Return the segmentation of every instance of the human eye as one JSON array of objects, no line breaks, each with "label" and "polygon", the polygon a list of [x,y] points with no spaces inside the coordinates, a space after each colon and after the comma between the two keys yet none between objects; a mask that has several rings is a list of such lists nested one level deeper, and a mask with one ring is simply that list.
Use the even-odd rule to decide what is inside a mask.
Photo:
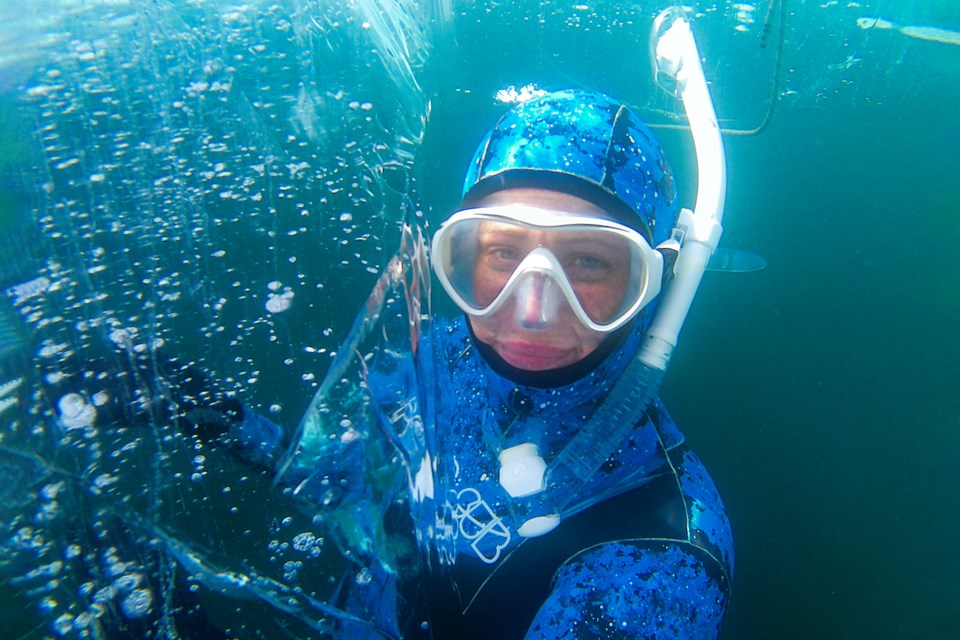
[{"label": "human eye", "polygon": [[518,265],[522,256],[522,252],[517,247],[509,245],[500,244],[486,247],[483,253],[483,259],[485,264],[489,267],[498,270],[512,270]]},{"label": "human eye", "polygon": [[609,263],[598,256],[590,255],[580,255],[575,260],[575,265],[579,268],[587,270],[597,270],[609,268]]},{"label": "human eye", "polygon": [[611,270],[611,266],[610,262],[597,255],[587,254],[579,254],[574,256],[570,256],[564,265],[564,269],[571,280],[574,284],[581,282],[597,282],[607,278]]}]

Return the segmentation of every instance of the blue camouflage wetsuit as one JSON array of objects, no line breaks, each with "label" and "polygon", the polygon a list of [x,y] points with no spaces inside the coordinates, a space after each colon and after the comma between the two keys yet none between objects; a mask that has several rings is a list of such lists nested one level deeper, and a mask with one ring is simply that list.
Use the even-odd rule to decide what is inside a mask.
[{"label": "blue camouflage wetsuit", "polygon": [[[622,346],[589,375],[567,385],[548,389],[519,385],[495,373],[476,350],[463,318],[434,324],[433,337],[438,362],[448,365],[438,373],[437,432],[438,486],[433,489],[440,503],[445,502],[453,531],[454,563],[437,561],[445,542],[437,539],[429,576],[418,576],[413,587],[427,588],[427,609],[404,611],[416,597],[408,595],[388,604],[374,589],[352,594],[341,604],[355,613],[378,618],[382,627],[393,628],[408,637],[464,638],[716,638],[723,618],[733,572],[732,532],[716,487],[660,400],[637,417],[635,430],[564,511],[560,526],[540,538],[519,537],[513,501],[499,483],[497,449],[534,441],[548,462],[583,425],[592,408],[601,401],[637,344],[641,331],[631,331]],[[275,459],[282,442],[277,427],[247,411],[246,418],[231,429],[232,440],[260,462]],[[325,480],[309,493],[330,485],[331,470],[351,468],[341,461],[316,460],[318,476]],[[398,586],[394,575],[379,576],[380,589],[411,594],[411,585]],[[329,496],[301,494],[301,498],[316,505],[329,500]],[[377,379],[371,392],[392,387],[389,380]],[[411,523],[423,533],[436,524],[430,521]],[[356,477],[346,484],[359,488],[363,482]],[[360,632],[344,631],[347,638]]]},{"label": "blue camouflage wetsuit", "polygon": [[[441,385],[437,424],[450,426],[437,437],[443,454],[438,462],[450,471],[438,473],[453,485],[442,487],[459,512],[456,564],[452,573],[466,611],[451,637],[602,638],[716,638],[726,604],[733,567],[732,534],[718,492],[698,457],[684,446],[684,438],[660,401],[636,417],[636,426],[627,441],[584,486],[557,529],[539,538],[524,539],[518,535],[510,498],[497,481],[499,463],[483,421],[496,423],[504,448],[525,442],[535,442],[548,462],[585,423],[585,416],[605,395],[615,374],[625,366],[634,339],[584,378],[563,387],[547,389],[518,385],[494,373],[473,347],[462,319],[437,327],[437,347],[449,367],[449,384]],[[489,577],[473,604],[472,592]]]}]

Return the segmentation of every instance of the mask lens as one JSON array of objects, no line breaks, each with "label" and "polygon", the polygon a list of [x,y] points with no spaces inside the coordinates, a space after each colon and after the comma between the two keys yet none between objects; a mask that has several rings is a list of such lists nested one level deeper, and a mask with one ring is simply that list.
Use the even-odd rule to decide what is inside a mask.
[{"label": "mask lens", "polygon": [[630,307],[637,298],[643,269],[642,257],[626,237],[606,230],[575,229],[557,232],[548,248],[554,254],[573,290],[580,305],[588,317],[595,323],[606,324],[615,319]]},{"label": "mask lens", "polygon": [[[645,290],[647,276],[644,250],[645,242],[640,235],[625,228],[592,223],[580,216],[569,224],[539,224],[492,215],[466,215],[452,219],[438,235],[436,241],[440,261],[433,264],[443,273],[444,284],[464,311],[477,315],[493,312],[509,298],[518,298],[515,304],[536,303],[525,299],[539,291],[552,294],[543,309],[557,311],[566,305],[556,303],[565,296],[567,306],[579,308],[594,324],[606,325],[633,311]],[[531,286],[531,282],[552,281],[550,285]],[[534,273],[540,276],[535,280],[529,280]]]}]

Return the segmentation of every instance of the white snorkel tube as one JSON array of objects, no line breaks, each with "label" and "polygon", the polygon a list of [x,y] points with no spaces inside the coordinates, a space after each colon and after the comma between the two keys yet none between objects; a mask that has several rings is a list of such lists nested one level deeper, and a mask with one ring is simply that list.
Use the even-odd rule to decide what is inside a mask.
[{"label": "white snorkel tube", "polygon": [[725,161],[720,131],[690,26],[681,10],[670,8],[660,13],[654,23],[651,46],[657,82],[672,94],[681,98],[694,139],[698,169],[698,192],[694,211],[681,210],[670,241],[664,244],[678,250],[673,279],[662,295],[658,308],[637,355],[628,365],[603,402],[591,415],[588,422],[569,442],[549,466],[545,465],[532,445],[519,445],[501,453],[501,483],[512,497],[526,502],[524,506],[517,504],[518,516],[525,519],[517,531],[521,537],[535,537],[547,533],[557,526],[568,507],[583,505],[580,489],[618,448],[637,423],[638,411],[645,411],[655,399],[678,339],[679,334],[709,260],[719,243],[726,188]]},{"label": "white snorkel tube", "polygon": [[726,188],[726,166],[719,125],[708,90],[696,44],[689,24],[678,8],[672,7],[661,12],[654,23],[652,43],[654,68],[658,84],[682,100],[694,140],[698,167],[698,189],[694,212],[682,209],[673,236],[681,246],[674,271],[674,278],[663,296],[638,356],[647,365],[665,371],[678,340],[678,336],[710,258],[717,248],[722,231],[721,223],[724,209]]}]

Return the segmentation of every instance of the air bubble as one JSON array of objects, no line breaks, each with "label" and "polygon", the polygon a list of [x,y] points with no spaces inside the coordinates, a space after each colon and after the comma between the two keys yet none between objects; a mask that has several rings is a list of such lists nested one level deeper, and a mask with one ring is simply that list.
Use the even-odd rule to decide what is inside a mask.
[{"label": "air bubble", "polygon": [[368,584],[372,581],[372,576],[368,569],[364,568],[357,573],[355,580],[357,584],[363,586]]},{"label": "air bubble", "polygon": [[121,603],[121,607],[123,611],[129,618],[134,619],[143,617],[150,612],[153,599],[152,591],[145,588],[133,590]]},{"label": "air bubble", "polygon": [[58,402],[58,409],[60,413],[60,424],[65,428],[69,430],[91,426],[95,420],[96,414],[96,410],[94,406],[90,404],[81,396],[75,393],[69,393],[60,398]]}]

